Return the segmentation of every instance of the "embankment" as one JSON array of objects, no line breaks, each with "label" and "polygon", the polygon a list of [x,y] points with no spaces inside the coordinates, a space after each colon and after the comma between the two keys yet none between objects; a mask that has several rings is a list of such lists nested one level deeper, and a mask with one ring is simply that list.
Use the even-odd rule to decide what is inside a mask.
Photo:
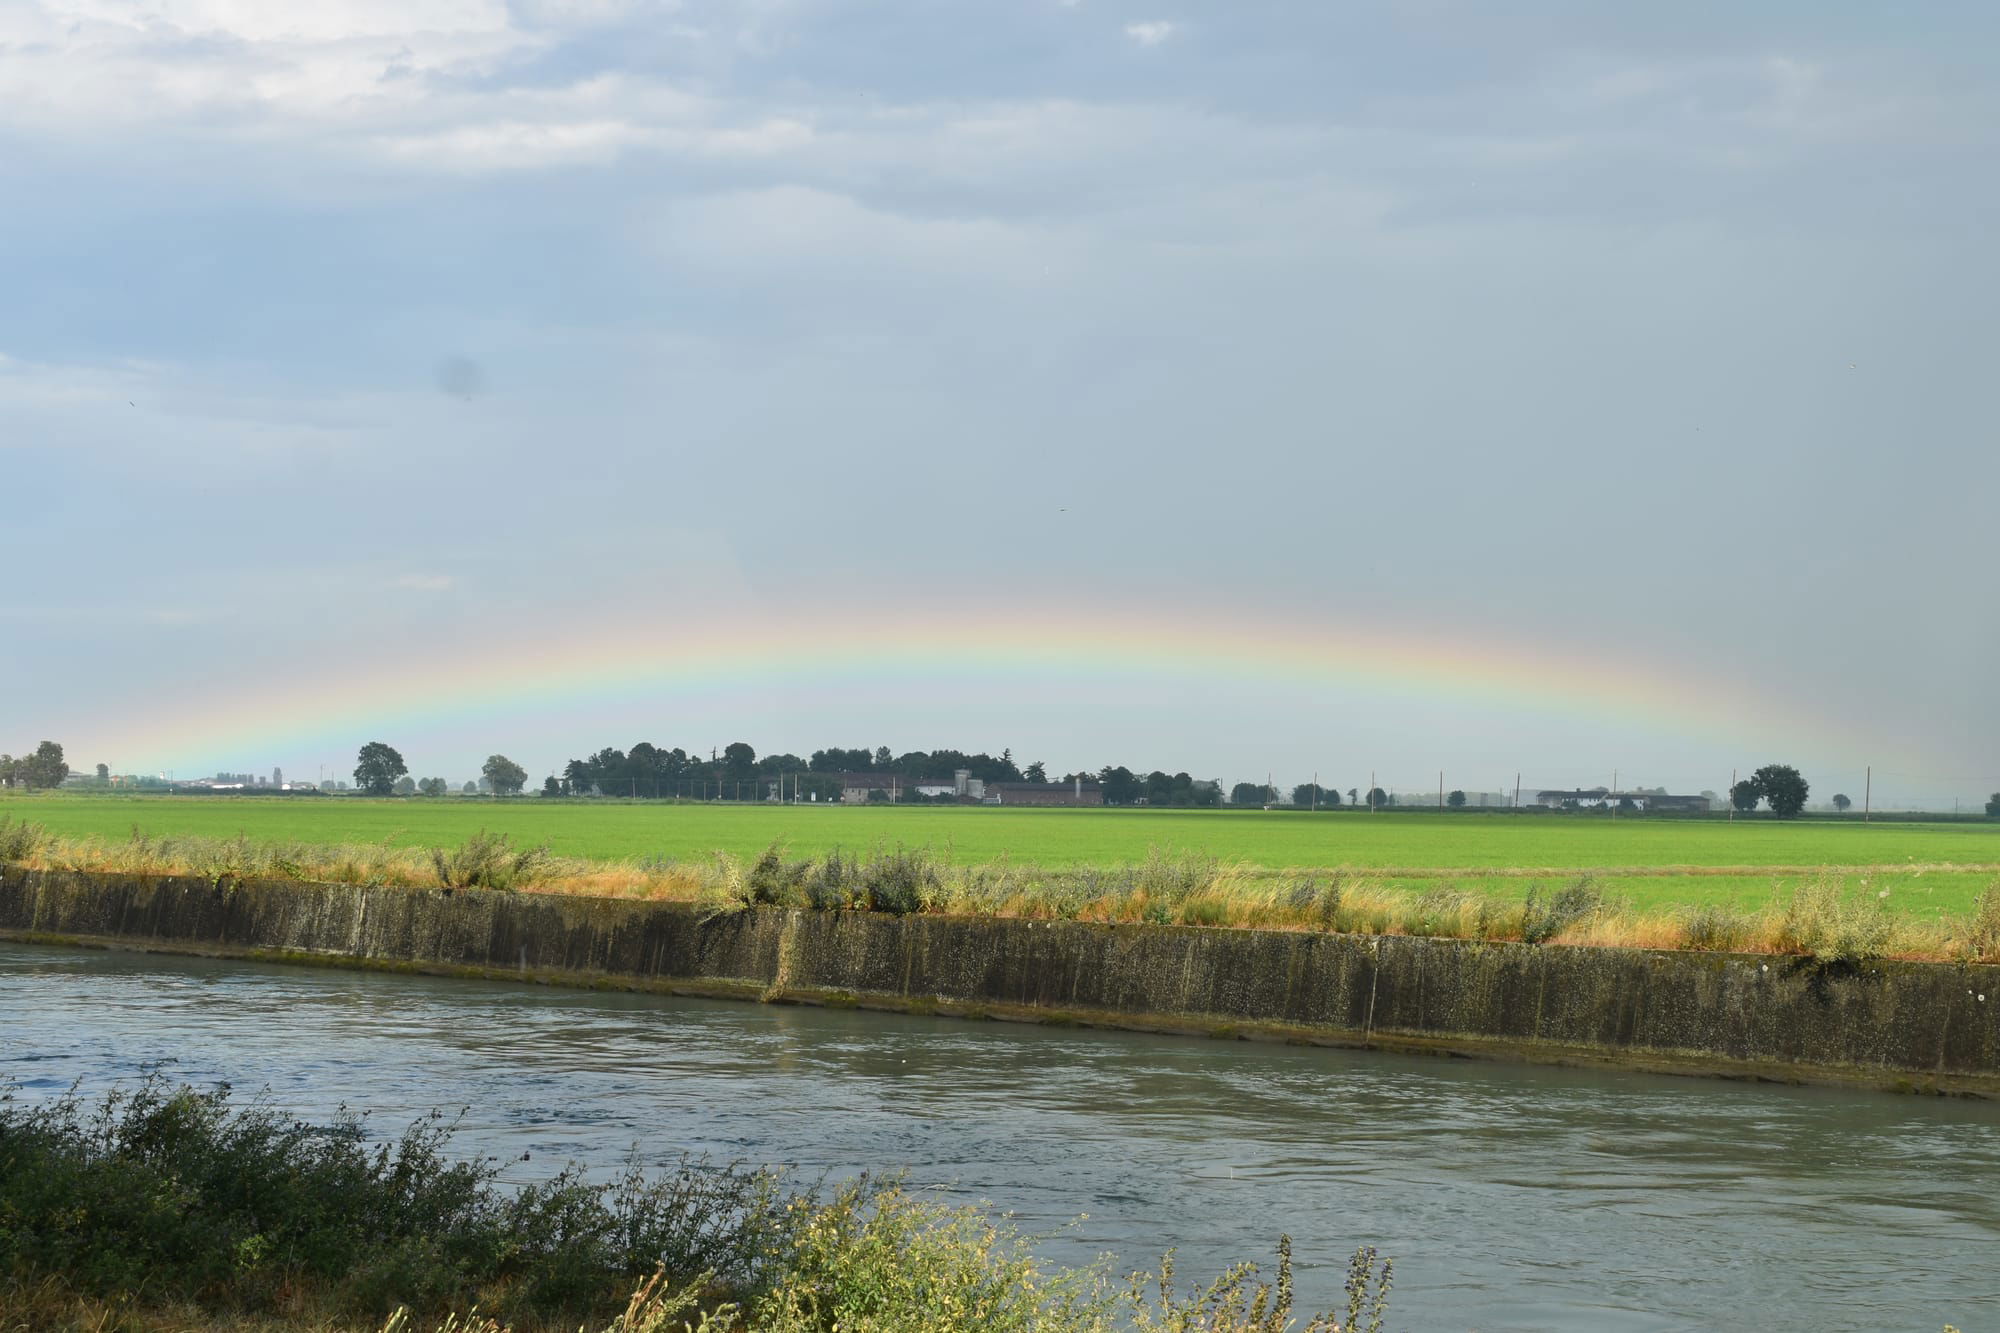
[{"label": "embankment", "polygon": [[1830,966],[1802,958],[1185,927],[754,909],[719,914],[689,905],[547,895],[94,874],[0,866],[0,938],[509,979],[1152,1030],[1919,1091],[2000,1095],[2000,967],[1896,962]]}]

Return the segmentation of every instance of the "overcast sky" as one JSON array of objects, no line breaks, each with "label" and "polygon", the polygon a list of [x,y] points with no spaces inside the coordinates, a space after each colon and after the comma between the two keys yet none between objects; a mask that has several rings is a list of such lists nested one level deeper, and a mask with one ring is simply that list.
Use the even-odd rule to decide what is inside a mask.
[{"label": "overcast sky", "polygon": [[[1859,786],[1867,763],[1891,798],[1982,796],[2000,785],[1994,327],[2000,292],[2000,6],[1824,4],[1142,3],[1138,0],[630,3],[625,0],[22,0],[0,7],[0,641],[0,750],[61,739],[79,767],[346,771],[363,740],[396,743],[418,773],[464,779],[496,749],[541,773],[602,744],[994,748],[1062,770],[1119,762],[1215,777],[1463,786],[1629,782],[1719,790],[1734,765],[1797,761],[1822,795]],[[881,649],[822,653],[828,623]]]}]

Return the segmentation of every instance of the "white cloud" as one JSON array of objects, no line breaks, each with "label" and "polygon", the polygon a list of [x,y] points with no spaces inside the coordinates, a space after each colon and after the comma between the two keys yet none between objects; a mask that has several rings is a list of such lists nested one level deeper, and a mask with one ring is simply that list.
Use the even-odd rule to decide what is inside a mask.
[{"label": "white cloud", "polygon": [[1125,34],[1143,47],[1153,47],[1161,44],[1177,33],[1178,26],[1175,22],[1164,20],[1154,20],[1132,23],[1125,26]]}]

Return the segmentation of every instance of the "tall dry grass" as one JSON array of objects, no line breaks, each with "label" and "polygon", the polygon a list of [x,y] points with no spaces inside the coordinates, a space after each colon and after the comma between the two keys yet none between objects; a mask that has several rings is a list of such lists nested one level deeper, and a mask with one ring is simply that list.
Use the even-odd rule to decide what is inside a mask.
[{"label": "tall dry grass", "polygon": [[1867,877],[1822,869],[1790,881],[1775,876],[1773,898],[1758,908],[1709,903],[1645,911],[1608,893],[1595,874],[1552,874],[1517,900],[1488,890],[1491,874],[1428,878],[1421,888],[1391,885],[1401,871],[1277,873],[1200,854],[1151,850],[1143,860],[1119,865],[1052,868],[1009,858],[962,866],[934,848],[897,846],[792,859],[776,844],[751,861],[718,852],[699,859],[654,858],[612,862],[556,857],[544,847],[518,847],[503,834],[480,833],[456,848],[405,848],[384,843],[324,845],[188,837],[60,838],[32,824],[0,817],[0,861],[40,868],[201,877],[217,882],[269,879],[417,888],[460,887],[697,904],[716,911],[770,907],[1472,939],[1574,947],[1632,947],[1809,955],[1830,961],[1868,958],[2000,962],[2000,878],[1986,890],[1971,913],[1925,918],[1889,910],[1886,892],[1869,888]]}]

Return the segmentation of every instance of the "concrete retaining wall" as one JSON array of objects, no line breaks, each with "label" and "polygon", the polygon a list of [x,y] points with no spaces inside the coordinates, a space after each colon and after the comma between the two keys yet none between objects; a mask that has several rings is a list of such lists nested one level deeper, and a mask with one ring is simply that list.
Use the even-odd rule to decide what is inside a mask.
[{"label": "concrete retaining wall", "polygon": [[2000,967],[1902,963],[1824,968],[1807,959],[1221,929],[752,909],[716,915],[684,905],[525,894],[106,875],[0,867],[0,938],[496,977],[1286,1040],[1926,1091],[2000,1095]]}]

